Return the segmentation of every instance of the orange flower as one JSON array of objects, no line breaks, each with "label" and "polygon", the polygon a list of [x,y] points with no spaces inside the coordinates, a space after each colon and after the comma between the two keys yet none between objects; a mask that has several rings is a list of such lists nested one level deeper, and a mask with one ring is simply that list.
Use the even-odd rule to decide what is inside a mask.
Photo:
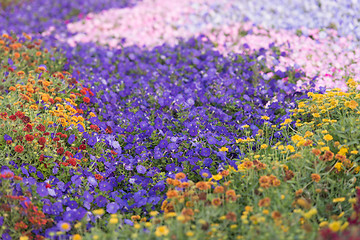
[{"label": "orange flower", "polygon": [[9,89],[9,91],[16,91],[16,88],[13,86],[12,85]]},{"label": "orange flower", "polygon": [[317,149],[313,148],[315,149],[312,149],[312,153],[317,156],[321,154],[321,150]]},{"label": "orange flower", "polygon": [[311,174],[311,177],[313,181],[318,182],[319,182],[321,178],[319,174]]},{"label": "orange flower", "polygon": [[182,214],[185,216],[193,216],[194,215],[194,211],[190,208],[185,208],[182,210]]},{"label": "orange flower", "polygon": [[175,175],[175,179],[180,180],[185,178],[187,176],[183,173],[178,173]]},{"label": "orange flower", "polygon": [[236,196],[236,194],[234,190],[230,190],[226,191],[226,196]]},{"label": "orange flower", "polygon": [[220,206],[222,203],[222,202],[220,198],[216,198],[212,200],[212,205],[218,207],[216,206]]},{"label": "orange flower", "polygon": [[266,188],[270,187],[269,178],[266,176],[261,176],[259,180],[260,187],[265,188]]},{"label": "orange flower", "polygon": [[224,193],[224,187],[220,186],[216,186],[214,190],[214,193]]},{"label": "orange flower", "polygon": [[281,213],[278,211],[273,211],[272,214],[272,218],[275,219],[279,219],[281,217]]},{"label": "orange flower", "polygon": [[196,183],[196,188],[197,188],[201,190],[207,190],[211,187],[205,182],[201,181],[201,182]]},{"label": "orange flower", "polygon": [[41,56],[42,54],[42,53],[38,51],[37,53],[36,51],[36,56]]},{"label": "orange flower", "polygon": [[260,200],[258,204],[259,207],[268,207],[270,206],[271,200],[271,199],[267,197],[265,198]]},{"label": "orange flower", "polygon": [[234,212],[230,212],[226,214],[226,219],[231,221],[236,222],[237,218],[236,214]]}]

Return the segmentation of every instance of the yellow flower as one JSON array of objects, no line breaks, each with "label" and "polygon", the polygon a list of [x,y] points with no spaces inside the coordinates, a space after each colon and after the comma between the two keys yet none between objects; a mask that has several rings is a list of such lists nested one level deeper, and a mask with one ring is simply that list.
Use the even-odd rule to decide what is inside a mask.
[{"label": "yellow flower", "polygon": [[186,231],[186,236],[189,237],[190,237],[194,236],[194,232],[192,231],[188,231],[187,233]]},{"label": "yellow flower", "polygon": [[359,153],[358,152],[357,150],[354,150],[350,152],[350,153],[355,155]]},{"label": "yellow flower", "polygon": [[178,221],[184,221],[185,219],[184,215],[179,215],[177,218]]},{"label": "yellow flower", "polygon": [[80,222],[77,223],[73,226],[77,229],[81,227],[82,225],[82,223]]},{"label": "yellow flower", "polygon": [[320,223],[319,226],[321,228],[325,227],[329,224],[328,223],[327,221],[324,221]]},{"label": "yellow flower", "polygon": [[249,125],[244,125],[241,127],[245,128],[249,128]]},{"label": "yellow flower", "polygon": [[342,198],[337,198],[333,199],[333,203],[336,203],[345,201],[346,198],[344,197],[340,197]]},{"label": "yellow flower", "polygon": [[160,213],[157,211],[152,211],[148,214],[151,214],[149,215],[153,217],[158,215]]},{"label": "yellow flower", "polygon": [[104,209],[95,209],[97,210],[93,210],[93,214],[96,215],[103,215],[105,213]]},{"label": "yellow flower", "polygon": [[345,104],[345,106],[350,108],[353,109],[357,108],[358,107],[358,103],[354,100],[349,101],[345,102],[344,106]]},{"label": "yellow flower", "polygon": [[170,230],[166,227],[168,226],[160,226],[156,228],[155,235],[158,237],[164,236],[168,235],[169,231]]},{"label": "yellow flower", "polygon": [[282,124],[282,125],[286,125],[292,122],[292,120],[290,119],[285,119],[285,120]]},{"label": "yellow flower", "polygon": [[341,162],[337,162],[334,166],[334,168],[335,168],[340,172],[342,169],[342,163]]},{"label": "yellow flower", "polygon": [[349,223],[350,222],[346,222],[341,226],[340,230],[342,231],[346,229],[348,227]]},{"label": "yellow flower", "polygon": [[145,228],[146,227],[148,228],[152,226],[152,223],[150,222],[146,222],[145,224]]},{"label": "yellow flower", "polygon": [[218,150],[222,152],[227,152],[228,150],[228,148],[224,147],[222,147]]},{"label": "yellow flower", "polygon": [[339,150],[338,154],[341,155],[345,156],[348,151],[348,149],[344,147],[343,147]]},{"label": "yellow flower", "polygon": [[26,236],[20,236],[19,240],[27,240],[30,239]]},{"label": "yellow flower", "polygon": [[117,224],[119,222],[117,218],[110,218],[109,223],[110,224]]},{"label": "yellow flower", "polygon": [[222,179],[222,175],[218,174],[217,175],[213,175],[212,179],[216,180],[217,181]]},{"label": "yellow flower", "polygon": [[98,240],[99,238],[99,236],[98,235],[94,235],[93,238],[93,240]]},{"label": "yellow flower", "polygon": [[264,120],[268,120],[271,119],[267,116],[262,116],[261,119]]},{"label": "yellow flower", "polygon": [[333,137],[329,134],[326,135],[322,138],[327,141],[333,140]]},{"label": "yellow flower", "polygon": [[134,228],[136,229],[140,229],[141,227],[141,225],[136,223],[135,225],[134,223]]},{"label": "yellow flower", "polygon": [[79,234],[75,234],[74,236],[73,234],[73,240],[81,240],[82,238]]},{"label": "yellow flower", "polygon": [[341,226],[341,222],[340,221],[337,221],[333,222],[329,224],[329,228],[334,232],[338,232],[340,230]]}]

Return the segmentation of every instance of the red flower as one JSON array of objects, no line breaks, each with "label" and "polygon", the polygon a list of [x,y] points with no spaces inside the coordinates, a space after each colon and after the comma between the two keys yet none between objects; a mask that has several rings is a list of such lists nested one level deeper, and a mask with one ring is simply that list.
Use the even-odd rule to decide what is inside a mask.
[{"label": "red flower", "polygon": [[37,126],[36,129],[43,132],[45,131],[45,126],[41,124]]},{"label": "red flower", "polygon": [[12,115],[8,117],[13,121],[17,120],[16,119],[16,116],[15,115]]},{"label": "red flower", "polygon": [[84,97],[83,100],[85,103],[90,103],[90,99],[88,97]]},{"label": "red flower", "polygon": [[66,162],[72,165],[72,166],[76,166],[77,164],[76,159],[72,158],[71,158],[66,161]]},{"label": "red flower", "polygon": [[25,135],[26,142],[27,141],[29,141],[30,142],[34,140],[34,136],[33,136],[29,134]]},{"label": "red flower", "polygon": [[56,103],[55,102],[52,98],[49,98],[49,102],[52,104]]},{"label": "red flower", "polygon": [[84,150],[86,149],[86,145],[85,144],[81,144],[79,147],[79,149]]},{"label": "red flower", "polygon": [[45,132],[44,135],[47,136],[51,134],[49,132]]},{"label": "red flower", "polygon": [[57,149],[57,154],[62,155],[64,153],[64,149],[65,148],[61,147]]},{"label": "red flower", "polygon": [[30,129],[31,131],[33,129],[32,125],[28,123],[27,125],[26,123],[26,128]]},{"label": "red flower", "polygon": [[81,91],[80,89],[80,93],[83,95],[86,95],[86,91],[87,90],[83,89]]},{"label": "red flower", "polygon": [[15,224],[14,230],[15,229],[16,230],[21,229],[25,229],[29,227],[22,221],[18,222]]},{"label": "red flower", "polygon": [[41,163],[44,159],[45,158],[43,154],[41,154],[39,158],[39,160]]},{"label": "red flower", "polygon": [[65,156],[69,157],[73,157],[73,154],[71,152],[67,151],[65,152]]},{"label": "red flower", "polygon": [[58,140],[59,142],[60,138],[56,137],[52,139],[54,140],[53,141],[57,142]]},{"label": "red flower", "polygon": [[66,134],[62,134],[61,137],[62,138],[64,139],[68,137],[67,136]]},{"label": "red flower", "polygon": [[19,118],[22,119],[24,117],[24,113],[20,112],[22,111],[18,111],[14,114]]},{"label": "red flower", "polygon": [[48,182],[45,187],[47,188],[51,188],[51,186]]},{"label": "red flower", "polygon": [[46,138],[44,137],[40,137],[42,138],[39,138],[38,142],[40,145],[44,145],[46,142]]},{"label": "red flower", "polygon": [[19,153],[22,153],[24,151],[24,147],[20,145],[16,145],[18,146],[15,146],[15,151]]}]

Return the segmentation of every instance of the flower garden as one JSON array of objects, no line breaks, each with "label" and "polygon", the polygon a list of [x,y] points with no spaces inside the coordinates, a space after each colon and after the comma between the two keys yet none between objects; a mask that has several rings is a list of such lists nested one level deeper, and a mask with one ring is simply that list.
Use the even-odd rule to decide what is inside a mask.
[{"label": "flower garden", "polygon": [[149,0],[15,0],[0,0],[0,239],[108,240],[119,239],[314,239],[325,240],[360,239],[360,151],[360,2],[356,0],[292,0],[257,1],[229,0],[193,0],[171,1]]}]

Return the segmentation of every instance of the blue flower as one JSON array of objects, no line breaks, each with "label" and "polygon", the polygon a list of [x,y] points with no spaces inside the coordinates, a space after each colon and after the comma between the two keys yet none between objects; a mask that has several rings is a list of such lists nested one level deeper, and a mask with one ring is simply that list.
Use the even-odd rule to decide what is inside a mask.
[{"label": "blue flower", "polygon": [[48,191],[46,187],[45,188],[44,184],[40,184],[37,186],[37,190],[36,190],[38,194],[42,197],[44,197],[48,196]]},{"label": "blue flower", "polygon": [[75,140],[75,135],[73,134],[71,135],[70,135],[67,142],[71,145]]},{"label": "blue flower", "polygon": [[136,168],[137,172],[141,174],[145,174],[146,172],[146,168],[144,166],[140,165],[139,164]]},{"label": "blue flower", "polygon": [[111,214],[115,214],[119,209],[120,208],[118,204],[114,202],[107,204],[106,211]]}]

